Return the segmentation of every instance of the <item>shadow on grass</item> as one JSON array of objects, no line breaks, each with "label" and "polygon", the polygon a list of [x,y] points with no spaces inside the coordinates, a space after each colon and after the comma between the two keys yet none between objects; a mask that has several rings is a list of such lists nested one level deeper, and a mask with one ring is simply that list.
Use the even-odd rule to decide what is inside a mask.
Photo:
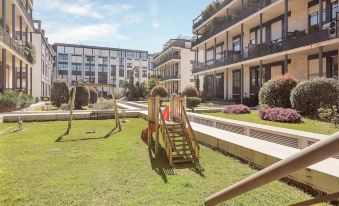
[{"label": "shadow on grass", "polygon": [[115,131],[118,127],[117,125],[115,128],[108,133],[102,137],[92,138],[83,138],[79,139],[67,140],[63,140],[61,139],[69,134],[67,132],[60,136],[54,141],[57,142],[67,142],[84,141],[95,140],[106,139],[113,135],[114,134],[121,132],[119,131]]}]

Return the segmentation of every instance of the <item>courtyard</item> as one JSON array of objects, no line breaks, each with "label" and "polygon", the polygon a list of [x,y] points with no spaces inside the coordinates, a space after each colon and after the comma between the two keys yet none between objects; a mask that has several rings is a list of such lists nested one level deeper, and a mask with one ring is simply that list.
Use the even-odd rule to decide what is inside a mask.
[{"label": "courtyard", "polygon": [[[176,169],[169,166],[165,153],[161,151],[162,155],[157,159],[150,158],[146,144],[140,138],[141,130],[147,127],[147,122],[141,119],[128,119],[128,123],[122,123],[122,132],[113,132],[110,136],[106,136],[113,126],[113,120],[90,120],[74,121],[71,134],[57,142],[56,141],[65,131],[67,127],[67,121],[24,123],[24,131],[12,132],[18,124],[0,124],[0,205],[140,205],[201,205],[204,198],[223,188],[257,172],[254,168],[238,160],[215,151],[202,145],[200,163],[191,168]],[[276,181],[272,183],[227,202],[227,205],[286,205],[312,198],[298,189],[281,182]]]}]

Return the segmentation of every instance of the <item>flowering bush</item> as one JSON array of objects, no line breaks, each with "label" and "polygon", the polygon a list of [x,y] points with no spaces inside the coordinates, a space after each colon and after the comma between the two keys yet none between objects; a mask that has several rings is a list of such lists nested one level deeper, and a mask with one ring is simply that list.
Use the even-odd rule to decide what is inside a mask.
[{"label": "flowering bush", "polygon": [[276,122],[297,123],[299,123],[301,122],[301,116],[296,110],[283,108],[263,108],[259,110],[259,116],[262,118],[260,119]]},{"label": "flowering bush", "polygon": [[269,106],[273,108],[274,107],[291,108],[290,98],[290,94],[293,88],[297,86],[297,81],[294,77],[290,76],[287,74],[285,74],[272,79],[265,83],[261,89],[260,88],[259,97],[259,101],[260,105],[264,104]]},{"label": "flowering bush", "polygon": [[224,112],[224,113],[231,114],[246,114],[251,112],[249,108],[250,107],[248,107],[244,105],[241,104],[237,105],[229,105],[225,107]]},{"label": "flowering bush", "polygon": [[156,97],[158,95],[161,97],[167,97],[168,93],[168,92],[162,85],[158,85],[156,86],[152,89],[151,94],[152,97]]},{"label": "flowering bush", "polygon": [[188,86],[183,90],[182,95],[182,96],[193,97],[198,97],[199,94],[197,90],[194,86]]}]

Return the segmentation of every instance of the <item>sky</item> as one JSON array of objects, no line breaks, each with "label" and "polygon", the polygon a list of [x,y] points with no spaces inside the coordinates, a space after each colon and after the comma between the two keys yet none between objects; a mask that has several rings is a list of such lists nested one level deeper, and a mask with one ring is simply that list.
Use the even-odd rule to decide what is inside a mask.
[{"label": "sky", "polygon": [[142,50],[146,50],[152,53],[161,51],[165,42],[169,39],[178,37],[179,35],[188,36],[192,36],[192,20],[199,15],[201,11],[212,1],[210,0],[34,0],[34,9],[33,13],[34,19],[41,20],[43,29],[46,30],[46,35],[50,43],[70,43],[97,46]]}]

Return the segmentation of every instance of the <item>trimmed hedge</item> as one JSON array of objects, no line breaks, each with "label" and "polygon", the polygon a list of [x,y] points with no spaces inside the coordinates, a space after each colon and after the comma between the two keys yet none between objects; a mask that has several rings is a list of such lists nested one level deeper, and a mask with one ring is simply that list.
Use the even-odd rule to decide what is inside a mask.
[{"label": "trimmed hedge", "polygon": [[194,113],[194,109],[201,103],[201,98],[195,97],[187,97],[186,102],[187,107],[190,108]]},{"label": "trimmed hedge", "polygon": [[294,77],[290,76],[287,74],[285,74],[272,79],[265,83],[261,89],[260,88],[259,97],[259,104],[262,105],[266,105],[273,108],[274,107],[291,108],[290,98],[290,94],[293,88],[297,87],[297,81]]},{"label": "trimmed hedge", "polygon": [[97,88],[91,87],[89,89],[89,93],[90,97],[89,101],[91,104],[95,104],[97,102],[98,98],[98,93],[96,89]]},{"label": "trimmed hedge", "polygon": [[224,113],[229,114],[246,114],[251,113],[250,108],[247,106],[240,104],[236,104],[238,105],[229,105],[224,108]]},{"label": "trimmed hedge", "polygon": [[293,108],[300,112],[302,114],[309,115],[313,115],[318,113],[318,109],[323,108],[331,108],[338,104],[339,94],[338,84],[337,80],[333,79],[325,78],[314,78],[316,79],[304,81],[299,84],[292,90],[290,99],[292,104]]},{"label": "trimmed hedge", "polygon": [[183,90],[182,95],[182,96],[193,97],[198,97],[199,95],[198,90],[193,86],[188,86]]},{"label": "trimmed hedge", "polygon": [[57,106],[55,107],[60,107],[61,103],[62,104],[68,103],[70,99],[69,90],[67,84],[65,80],[55,80],[53,83],[51,91],[51,99],[52,105]]},{"label": "trimmed hedge", "polygon": [[168,96],[168,92],[162,85],[158,85],[154,87],[151,91],[151,96],[154,97],[158,96],[159,95],[160,97],[164,97],[163,98]]},{"label": "trimmed hedge", "polygon": [[[87,106],[89,103],[89,91],[87,87],[85,86],[79,85],[81,86],[76,86],[76,90],[75,99],[74,103],[75,109],[82,109],[83,106]],[[70,93],[71,93],[71,97],[73,94],[73,88]]]},{"label": "trimmed hedge", "polygon": [[292,123],[300,123],[301,121],[301,115],[295,110],[288,108],[264,108],[259,110],[259,115],[261,118],[261,119],[275,122]]},{"label": "trimmed hedge", "polygon": [[5,109],[6,108],[1,108],[3,106],[4,107],[9,107],[7,108],[13,111],[14,110],[20,110],[24,108],[28,107],[35,102],[35,99],[30,95],[25,94],[13,91],[9,92],[6,92],[2,94],[0,92],[0,111],[2,112],[2,110],[1,109]]}]

